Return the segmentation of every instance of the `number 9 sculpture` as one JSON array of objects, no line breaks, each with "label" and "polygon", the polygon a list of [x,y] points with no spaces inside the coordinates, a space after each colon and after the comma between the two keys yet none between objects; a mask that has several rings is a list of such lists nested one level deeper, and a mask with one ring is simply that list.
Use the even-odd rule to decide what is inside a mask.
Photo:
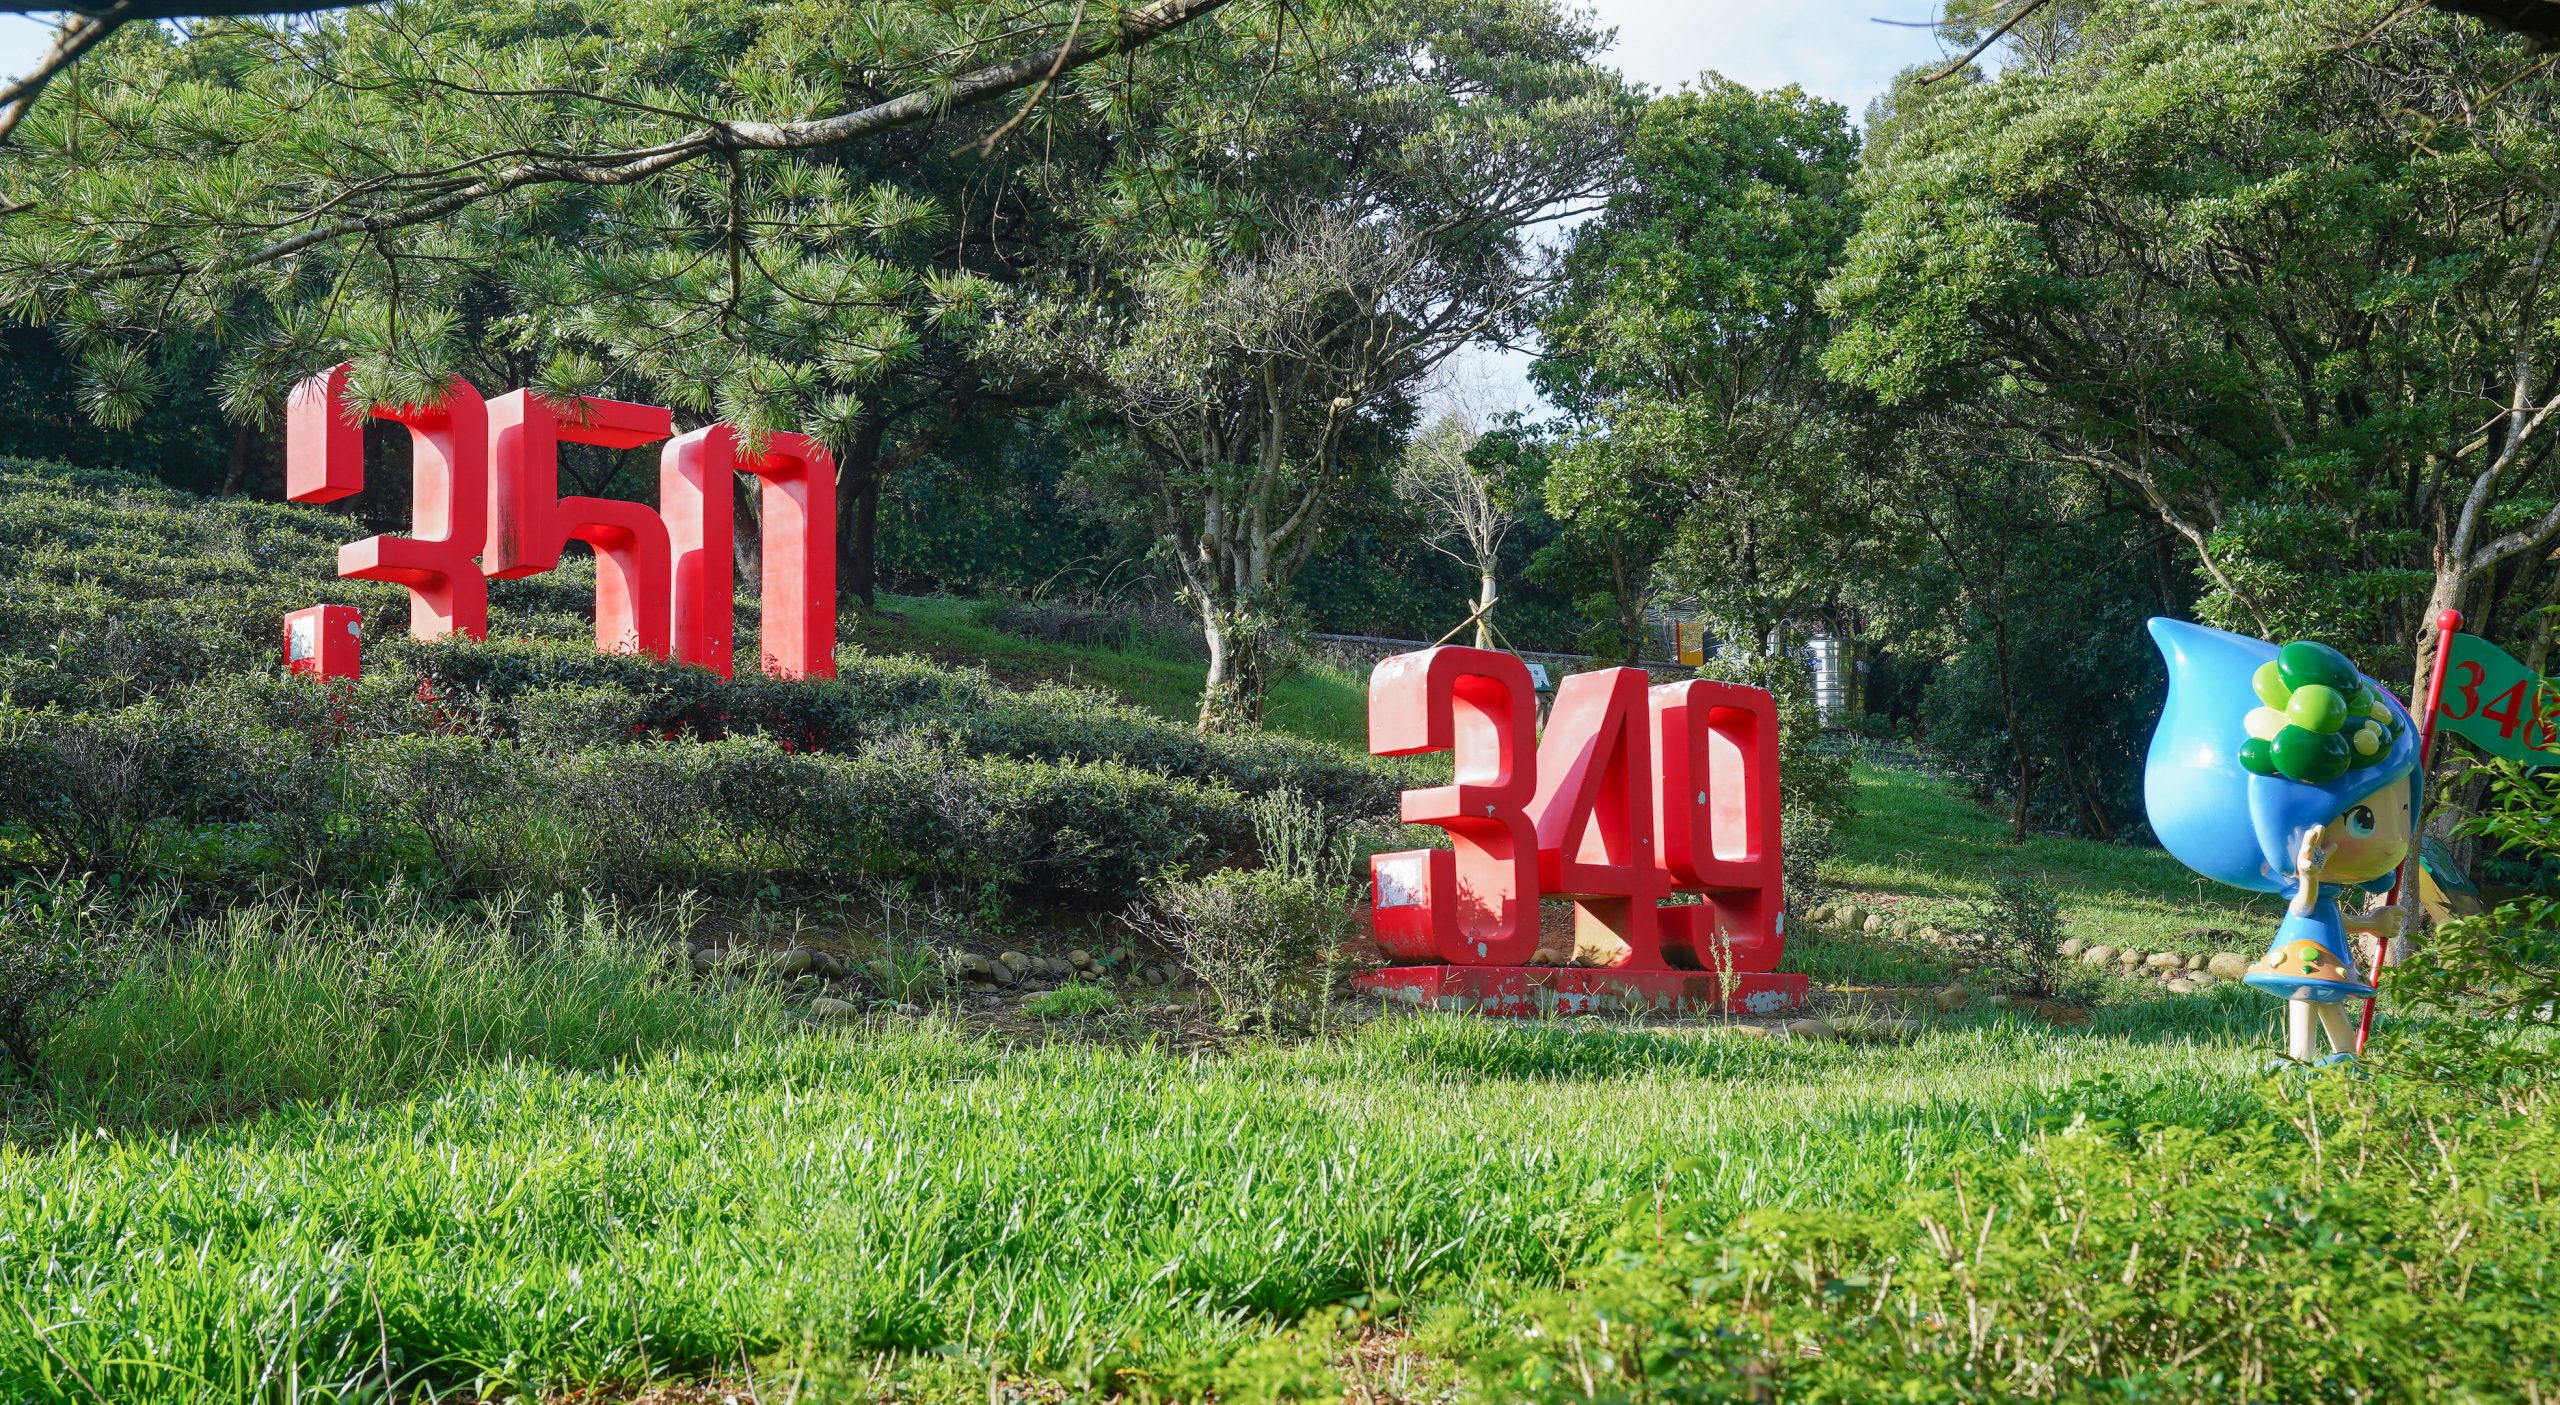
[{"label": "number 9 sculpture", "polygon": [[[1575,675],[1560,685],[1544,738],[1536,733],[1533,682],[1517,656],[1484,649],[1443,647],[1388,658],[1374,670],[1369,697],[1371,751],[1388,757],[1453,752],[1452,784],[1404,792],[1402,819],[1447,831],[1451,847],[1380,854],[1372,859],[1374,933],[1398,966],[1363,977],[1366,984],[1408,1000],[1510,1014],[1612,1007],[1778,1009],[1802,1002],[1806,977],[1773,972],[1783,949],[1777,725],[1773,700],[1762,690],[1696,679],[1653,688],[1643,670],[1619,667]],[[1540,898],[1573,901],[1577,951],[1606,954],[1602,965],[1540,965]],[[1664,903],[1675,894],[1697,894],[1699,902]]]}]

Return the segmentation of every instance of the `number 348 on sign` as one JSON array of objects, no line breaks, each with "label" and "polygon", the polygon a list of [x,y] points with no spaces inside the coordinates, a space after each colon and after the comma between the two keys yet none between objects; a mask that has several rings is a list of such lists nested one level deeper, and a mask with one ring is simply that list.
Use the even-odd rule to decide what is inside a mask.
[{"label": "number 348 on sign", "polygon": [[[1370,750],[1385,757],[1453,753],[1452,784],[1405,791],[1401,818],[1445,830],[1450,847],[1379,854],[1372,859],[1373,924],[1378,944],[1398,965],[1363,977],[1365,985],[1421,1003],[1509,1014],[1633,1007],[1776,1009],[1801,1003],[1806,978],[1774,973],[1784,947],[1775,702],[1764,690],[1697,679],[1653,687],[1643,670],[1616,667],[1572,676],[1559,686],[1544,735],[1538,734],[1532,679],[1516,655],[1445,646],[1388,658],[1373,671],[1369,699]],[[1541,943],[1541,899],[1571,901],[1573,939]]]}]

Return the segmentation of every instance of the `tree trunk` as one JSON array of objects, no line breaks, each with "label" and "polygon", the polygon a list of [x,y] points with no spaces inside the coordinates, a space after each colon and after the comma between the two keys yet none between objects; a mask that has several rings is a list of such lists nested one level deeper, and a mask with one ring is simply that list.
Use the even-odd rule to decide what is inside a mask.
[{"label": "tree trunk", "polygon": [[736,495],[732,537],[733,563],[737,580],[761,582],[761,559],[760,481],[742,473],[735,479],[733,489]]},{"label": "tree trunk", "polygon": [[239,423],[232,427],[223,482],[219,495],[226,497],[235,496],[242,491],[257,445],[257,431],[251,424]]},{"label": "tree trunk", "polygon": [[1474,644],[1476,648],[1489,649],[1493,647],[1491,627],[1492,610],[1497,599],[1496,577],[1488,571],[1480,575],[1480,586],[1476,609]]},{"label": "tree trunk", "polygon": [[887,420],[875,411],[866,410],[857,421],[854,435],[839,463],[839,590],[867,608],[876,604],[878,512],[882,477],[880,462]]}]

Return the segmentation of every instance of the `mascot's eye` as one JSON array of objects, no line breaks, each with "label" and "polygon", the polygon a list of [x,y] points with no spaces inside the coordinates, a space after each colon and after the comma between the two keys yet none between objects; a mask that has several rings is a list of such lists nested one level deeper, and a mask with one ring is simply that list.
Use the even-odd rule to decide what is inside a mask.
[{"label": "mascot's eye", "polygon": [[2376,831],[2377,821],[2373,810],[2367,806],[2357,806],[2348,812],[2345,818],[2348,831],[2357,838],[2369,837]]}]

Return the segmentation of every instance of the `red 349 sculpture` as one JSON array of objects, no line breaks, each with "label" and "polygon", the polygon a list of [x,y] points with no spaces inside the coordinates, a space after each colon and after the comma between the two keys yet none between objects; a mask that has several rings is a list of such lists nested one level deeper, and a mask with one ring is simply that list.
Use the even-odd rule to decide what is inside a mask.
[{"label": "red 349 sculpture", "polygon": [[[599,650],[649,654],[731,675],[734,638],[733,478],[743,472],[762,481],[762,667],[786,677],[832,677],[835,630],[835,469],[825,448],[798,434],[773,434],[758,455],[730,425],[715,425],[678,436],[667,408],[591,398],[556,404],[519,389],[489,402],[459,378],[435,407],[375,406],[369,414],[407,426],[413,443],[413,527],[407,536],[376,535],[340,548],[340,576],[399,583],[410,591],[412,637],[487,636],[487,578],[518,578],[552,570],[571,539],[590,544],[597,559],[595,635]],[[349,366],[343,364],[298,385],[287,406],[287,497],[320,504],[363,489],[363,424],[344,407]],[[565,442],[631,449],[661,442],[659,511],[635,502],[558,495],[558,445]],[[331,677],[355,673],[351,610],[323,605],[287,617],[287,665]]]},{"label": "red 349 sculpture", "polygon": [[[1777,719],[1771,695],[1759,689],[1694,679],[1655,687],[1641,669],[1613,668],[1571,676],[1559,686],[1544,737],[1536,732],[1534,692],[1526,666],[1513,654],[1445,646],[1386,659],[1374,670],[1369,697],[1370,750],[1384,756],[1453,752],[1453,784],[1404,792],[1402,819],[1446,830],[1452,847],[1381,854],[1372,859],[1374,932],[1381,947],[1402,964],[1363,977],[1366,985],[1415,1002],[1511,1014],[1634,1006],[1774,1010],[1802,1002],[1807,978],[1774,972],[1783,949]],[[1541,948],[1540,898],[1571,900],[1576,954]]]}]

